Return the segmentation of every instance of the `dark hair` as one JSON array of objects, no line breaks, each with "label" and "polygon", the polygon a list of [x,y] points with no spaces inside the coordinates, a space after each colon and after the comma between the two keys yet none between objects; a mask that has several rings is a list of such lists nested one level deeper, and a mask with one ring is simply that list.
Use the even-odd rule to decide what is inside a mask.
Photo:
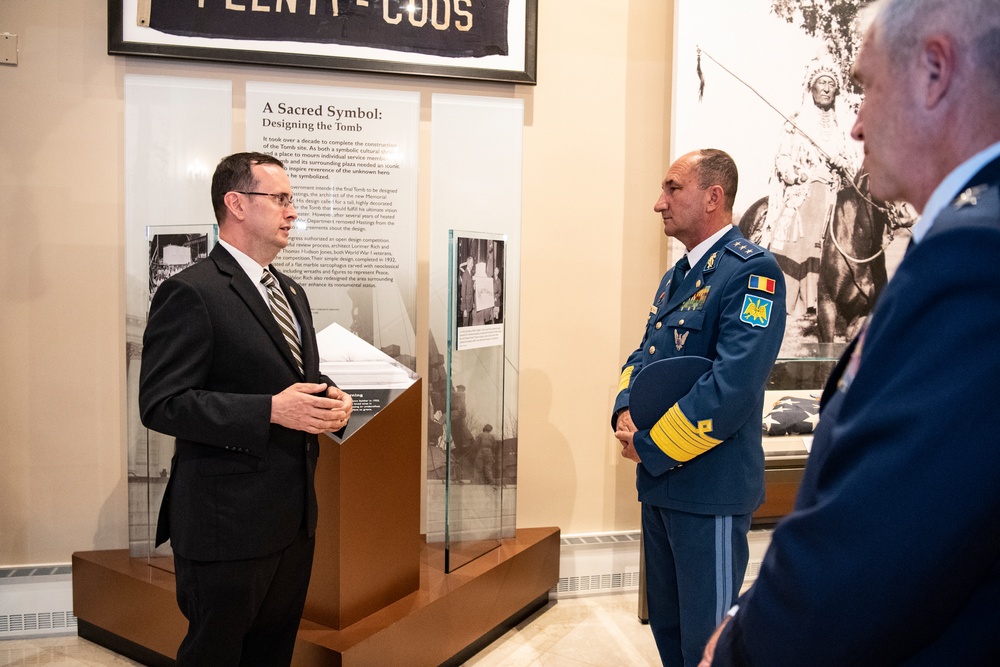
[{"label": "dark hair", "polygon": [[244,152],[234,154],[223,158],[216,168],[211,185],[211,195],[213,207],[217,221],[221,224],[225,217],[226,209],[224,201],[225,194],[231,191],[254,191],[257,186],[257,181],[252,172],[252,165],[271,164],[284,169],[283,163],[278,159],[270,155],[256,152]]},{"label": "dark hair", "polygon": [[698,164],[699,174],[699,186],[703,191],[714,185],[719,185],[723,189],[725,197],[724,202],[724,211],[732,212],[738,187],[738,171],[734,161],[728,153],[718,149],[703,149],[699,151],[701,158]]}]

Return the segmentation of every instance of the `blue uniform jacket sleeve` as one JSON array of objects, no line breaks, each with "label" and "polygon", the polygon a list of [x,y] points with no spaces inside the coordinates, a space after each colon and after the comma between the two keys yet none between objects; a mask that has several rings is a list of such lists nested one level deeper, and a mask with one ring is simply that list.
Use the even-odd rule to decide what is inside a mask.
[{"label": "blue uniform jacket sleeve", "polygon": [[[643,367],[643,351],[646,346],[649,329],[648,325],[638,348],[631,353],[622,368],[619,378],[618,392],[612,412],[611,421],[611,427],[615,430],[618,412],[628,407],[630,389],[633,381]],[[665,293],[669,272],[660,281],[653,301],[654,305],[658,300],[658,295]],[[657,314],[653,310],[655,305],[650,308],[649,321],[653,320]]]}]

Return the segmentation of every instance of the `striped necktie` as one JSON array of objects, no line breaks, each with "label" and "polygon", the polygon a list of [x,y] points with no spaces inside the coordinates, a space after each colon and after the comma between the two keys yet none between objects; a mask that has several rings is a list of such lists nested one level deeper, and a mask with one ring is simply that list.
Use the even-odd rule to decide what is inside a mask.
[{"label": "striped necktie", "polygon": [[266,288],[269,297],[268,301],[271,311],[284,336],[296,363],[299,373],[303,376],[303,365],[300,345],[296,329],[289,305],[281,289],[273,275],[265,268],[260,281]]}]

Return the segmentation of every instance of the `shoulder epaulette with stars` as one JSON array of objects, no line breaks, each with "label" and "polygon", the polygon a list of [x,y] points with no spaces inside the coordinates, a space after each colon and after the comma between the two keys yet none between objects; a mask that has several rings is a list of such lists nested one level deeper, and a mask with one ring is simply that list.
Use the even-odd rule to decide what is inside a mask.
[{"label": "shoulder epaulette with stars", "polygon": [[725,248],[745,260],[765,252],[763,248],[745,239],[737,239],[727,244]]}]

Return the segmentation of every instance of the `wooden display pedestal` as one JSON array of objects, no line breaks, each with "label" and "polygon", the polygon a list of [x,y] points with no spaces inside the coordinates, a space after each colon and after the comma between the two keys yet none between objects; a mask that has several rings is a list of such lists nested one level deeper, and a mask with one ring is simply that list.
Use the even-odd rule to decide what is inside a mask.
[{"label": "wooden display pedestal", "polygon": [[[439,665],[486,644],[548,601],[549,590],[558,583],[559,528],[521,529],[497,548],[449,575],[443,572],[443,544],[425,544],[419,530],[421,389],[418,381],[341,445],[324,436],[316,477],[319,516],[316,551],[310,587],[293,657],[293,665]],[[73,554],[73,595],[79,635],[150,665],[171,665],[188,624],[177,607],[171,559],[129,558],[127,550],[80,552]]]},{"label": "wooden display pedestal", "polygon": [[[421,550],[418,590],[340,630],[304,618],[300,626],[292,663],[296,667],[338,667],[403,665],[413,667],[459,663],[547,603],[549,591],[558,583],[559,532],[557,528],[519,529],[515,538],[501,541],[501,546],[452,573],[443,573],[443,549],[441,544],[424,545]],[[129,558],[126,550],[78,552],[73,555],[73,595],[79,635],[147,665],[170,667],[187,625],[176,604],[173,574],[150,565],[145,558]]]},{"label": "wooden display pedestal", "polygon": [[418,589],[420,556],[422,541],[420,533],[421,385],[418,380],[342,444],[322,435],[315,482],[319,512],[314,563],[303,617],[331,628],[342,629]]}]

